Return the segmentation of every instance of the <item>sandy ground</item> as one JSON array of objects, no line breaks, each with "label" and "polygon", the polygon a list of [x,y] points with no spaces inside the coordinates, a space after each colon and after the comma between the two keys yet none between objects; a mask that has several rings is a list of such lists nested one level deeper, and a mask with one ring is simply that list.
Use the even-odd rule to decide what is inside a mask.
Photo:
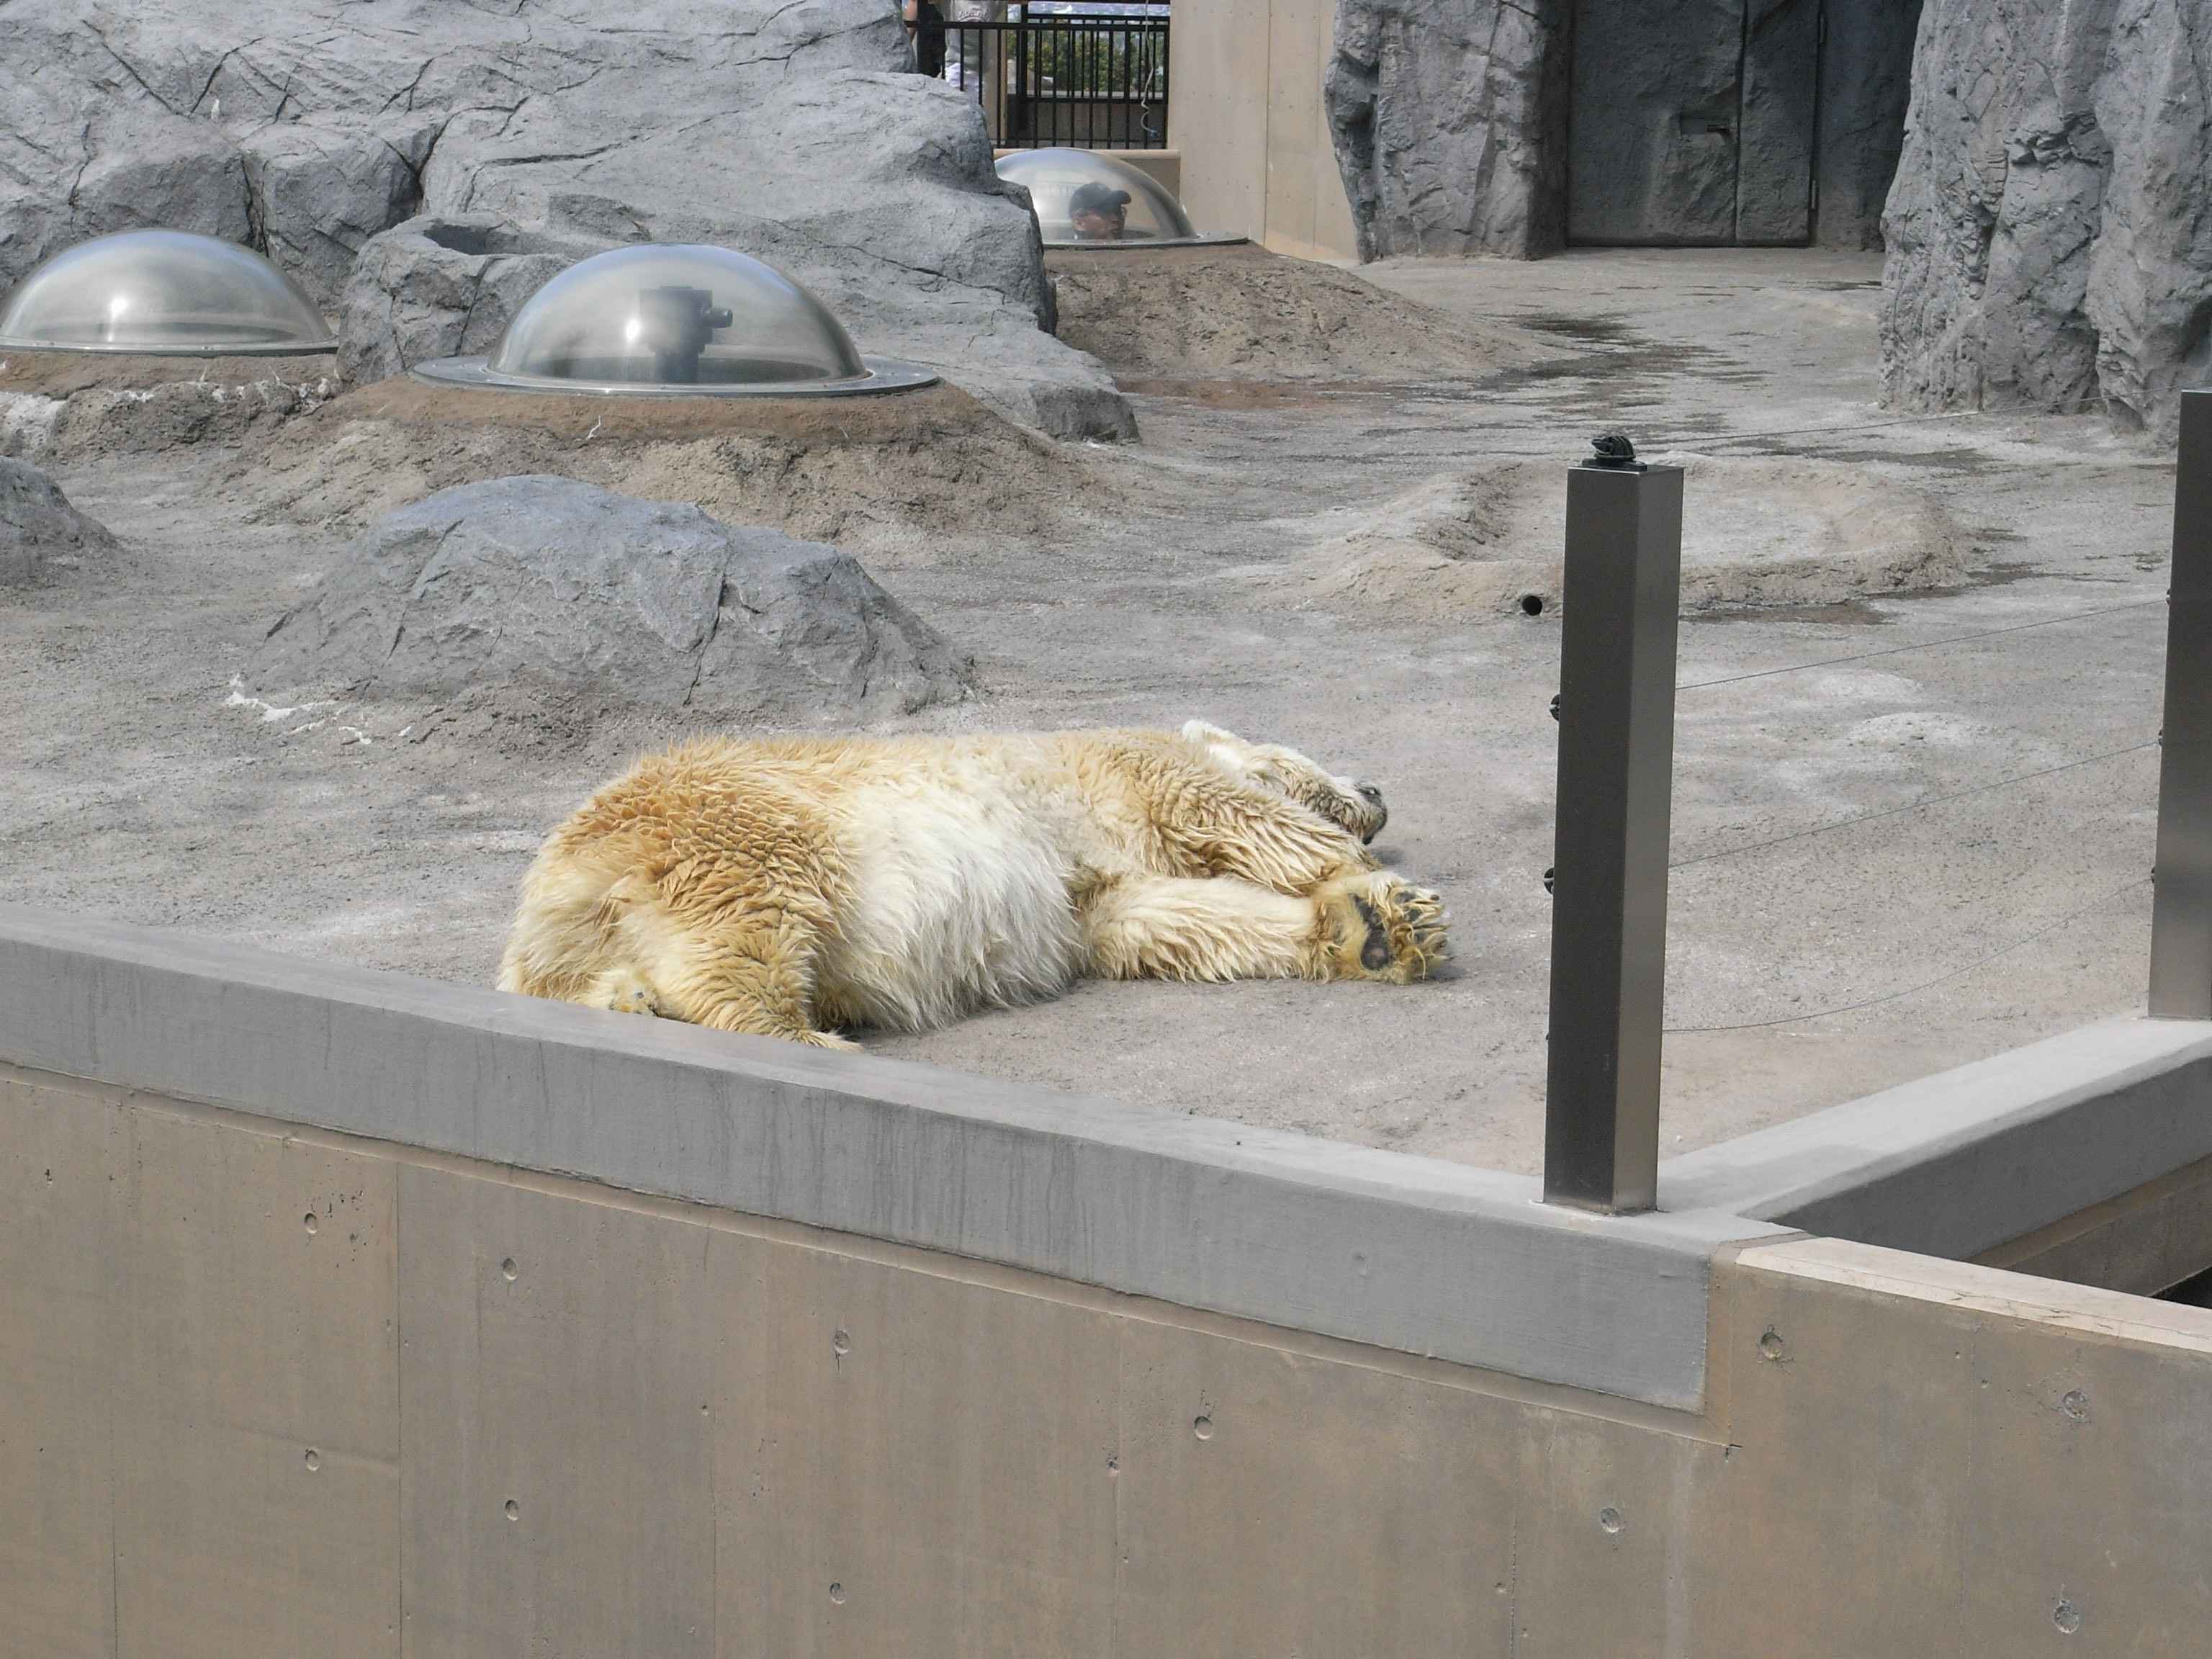
[{"label": "sandy ground", "polygon": [[[1892,499],[1947,538],[1941,590],[1773,609],[1710,602],[1682,626],[1663,1141],[1680,1151],[2141,1005],[2147,943],[2172,461],[2083,419],[1899,418],[1875,406],[1876,260],[1805,253],[1617,252],[1523,265],[1421,261],[1370,268],[1369,279],[1480,334],[1511,329],[1542,349],[1492,374],[1205,386],[1139,397],[1141,446],[1068,448],[1050,462],[1050,512],[1024,490],[918,468],[922,491],[969,490],[981,509],[849,528],[876,576],[980,662],[981,697],[909,724],[1001,727],[1214,720],[1383,781],[1394,815],[1382,848],[1452,903],[1462,963],[1450,979],[1419,987],[1087,985],[1060,1002],[871,1044],[878,1053],[1523,1170],[1540,1161],[1546,1000],[1558,613],[1438,601],[1417,575],[1385,602],[1313,580],[1321,550],[1502,465],[1563,470],[1603,427],[1626,426],[1647,448],[1744,465],[1708,469],[1707,519],[1759,532],[1757,505],[1726,478],[1762,477],[1782,521],[1844,532]],[[259,702],[232,682],[268,625],[344,550],[347,513],[297,494],[298,459],[202,443],[148,454],[78,453],[54,465],[71,498],[123,537],[118,559],[68,584],[0,599],[0,861],[8,897],[461,981],[489,977],[514,884],[544,830],[653,730],[404,729],[404,710]],[[1501,520],[1516,545],[1545,535],[1534,509]],[[1807,506],[1807,477],[1842,492],[1825,517]]]}]

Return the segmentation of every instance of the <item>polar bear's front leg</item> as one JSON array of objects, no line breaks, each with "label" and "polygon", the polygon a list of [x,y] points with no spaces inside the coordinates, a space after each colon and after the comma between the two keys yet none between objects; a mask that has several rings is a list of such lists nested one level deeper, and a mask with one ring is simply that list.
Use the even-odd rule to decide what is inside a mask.
[{"label": "polar bear's front leg", "polygon": [[1403,984],[1424,976],[1448,955],[1444,935],[1447,919],[1439,898],[1383,872],[1340,877],[1310,896],[1286,895],[1236,878],[1129,878],[1106,884],[1088,896],[1080,908],[1087,975],[1095,977],[1224,981],[1250,978],[1369,979]]},{"label": "polar bear's front leg", "polygon": [[1079,907],[1087,976],[1118,979],[1154,978],[1212,981],[1251,978],[1324,977],[1324,959],[1313,902],[1233,878],[1136,876],[1111,882],[1090,892]]}]

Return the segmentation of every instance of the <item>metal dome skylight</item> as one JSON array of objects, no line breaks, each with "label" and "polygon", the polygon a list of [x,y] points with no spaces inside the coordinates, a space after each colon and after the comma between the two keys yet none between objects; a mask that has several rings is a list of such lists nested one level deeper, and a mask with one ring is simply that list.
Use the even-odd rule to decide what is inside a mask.
[{"label": "metal dome skylight", "polygon": [[416,365],[416,375],[441,383],[558,393],[644,396],[831,396],[902,390],[933,384],[936,374],[912,364],[862,357],[841,325],[817,297],[769,265],[734,251],[702,245],[647,245],[615,249],[586,258],[544,285],[514,315],[489,357],[448,358]]},{"label": "metal dome skylight", "polygon": [[0,310],[0,349],[153,356],[292,356],[335,352],[337,342],[307,295],[263,256],[235,243],[190,233],[143,228],[99,237],[49,257],[27,276]]},{"label": "metal dome skylight", "polygon": [[1202,236],[1174,196],[1140,169],[1097,151],[1062,147],[1012,151],[995,163],[1000,178],[1028,188],[1045,246],[1094,248],[1243,242],[1243,236]]}]

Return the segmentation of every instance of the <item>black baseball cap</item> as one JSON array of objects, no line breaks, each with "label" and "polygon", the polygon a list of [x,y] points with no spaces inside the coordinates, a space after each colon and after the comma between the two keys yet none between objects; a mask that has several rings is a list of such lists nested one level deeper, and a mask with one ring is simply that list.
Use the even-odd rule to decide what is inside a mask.
[{"label": "black baseball cap", "polygon": [[1070,198],[1069,210],[1071,217],[1088,213],[1109,215],[1127,205],[1132,199],[1130,193],[1098,182],[1084,184],[1074,191]]}]

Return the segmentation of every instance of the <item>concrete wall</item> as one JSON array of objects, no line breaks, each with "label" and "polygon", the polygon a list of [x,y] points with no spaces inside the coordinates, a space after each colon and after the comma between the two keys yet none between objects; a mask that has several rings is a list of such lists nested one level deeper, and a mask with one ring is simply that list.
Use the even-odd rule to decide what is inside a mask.
[{"label": "concrete wall", "polygon": [[1358,250],[1322,104],[1322,75],[1330,54],[1334,0],[1200,0],[1176,9],[1170,40],[1169,144],[1182,153],[1182,199],[1197,228],[1206,234],[1244,234],[1278,252],[1304,258],[1353,258]]},{"label": "concrete wall", "polygon": [[0,1655],[341,1655],[1384,1656],[2185,1654],[2212,1620],[2212,1312],[1790,1231],[1771,1218],[2057,1261],[2118,1215],[2154,1217],[2169,1269],[2212,1157],[2212,1026],[2119,1020],[1668,1164],[1660,1215],[1612,1219],[1554,1210],[1491,1172],[0,906]]},{"label": "concrete wall", "polygon": [[1709,1382],[1701,1410],[1677,1413],[1168,1305],[971,1261],[20,1071],[0,1080],[0,1650],[45,1656],[667,1655],[1533,1656],[2185,1653],[2211,1619],[2212,1314],[1825,1240],[1756,1245],[1716,1264]]}]

